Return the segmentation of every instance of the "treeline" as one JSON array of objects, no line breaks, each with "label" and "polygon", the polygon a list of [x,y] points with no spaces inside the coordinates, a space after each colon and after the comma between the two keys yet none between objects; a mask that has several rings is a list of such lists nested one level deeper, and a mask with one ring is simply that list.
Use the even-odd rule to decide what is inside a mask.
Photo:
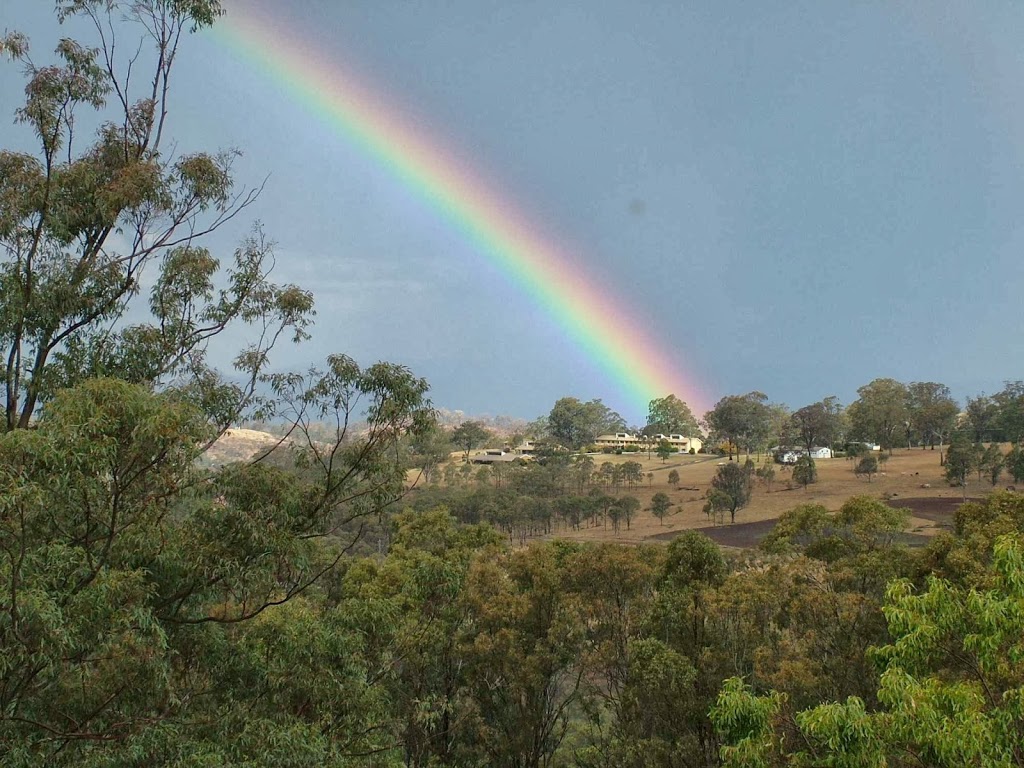
[{"label": "treeline", "polygon": [[883,377],[858,388],[858,398],[845,407],[833,396],[792,411],[784,405],[770,403],[766,395],[759,392],[724,397],[705,416],[703,422],[713,445],[724,445],[730,454],[741,449],[748,453],[759,452],[774,446],[800,446],[810,450],[813,446],[842,447],[851,442],[869,442],[889,451],[897,447],[942,447],[957,435],[974,443],[1008,442],[1019,443],[1024,435],[1024,381],[1006,382],[1004,389],[992,396],[981,395],[967,400],[963,406],[952,396],[947,386],[934,382],[913,382],[908,384]]},{"label": "treeline", "polygon": [[973,443],[1019,443],[1024,436],[1024,381],[1008,381],[996,395],[979,395],[961,404],[944,384],[933,382],[903,382],[882,377],[860,387],[856,401],[844,406],[834,395],[794,410],[783,404],[773,402],[762,392],[723,396],[699,421],[686,403],[674,395],[652,399],[644,426],[628,426],[625,419],[598,400],[582,401],[571,396],[557,400],[549,413],[510,435],[498,436],[476,421],[467,421],[450,430],[441,429],[411,447],[411,460],[427,467],[444,461],[452,450],[463,450],[467,457],[474,448],[508,446],[514,449],[525,437],[536,441],[540,450],[558,448],[573,450],[592,449],[597,436],[623,430],[642,435],[671,434],[706,437],[706,448],[732,457],[740,453],[761,454],[778,447],[800,447],[809,450],[817,446],[841,450],[853,443],[871,443],[889,451],[898,447],[944,447],[956,438]]},{"label": "treeline", "polygon": [[[598,463],[586,454],[555,453],[537,460],[479,465],[452,463],[446,465],[443,474],[444,484],[433,483],[420,486],[407,498],[413,509],[424,511],[444,505],[460,524],[488,523],[507,535],[509,542],[523,544],[531,537],[600,526],[616,532],[629,528],[643,504],[629,492],[653,481],[653,475],[644,473],[642,465],[634,461]],[[674,506],[665,493],[656,494],[651,510],[662,517]],[[670,477],[678,486],[679,474],[675,472]]]}]

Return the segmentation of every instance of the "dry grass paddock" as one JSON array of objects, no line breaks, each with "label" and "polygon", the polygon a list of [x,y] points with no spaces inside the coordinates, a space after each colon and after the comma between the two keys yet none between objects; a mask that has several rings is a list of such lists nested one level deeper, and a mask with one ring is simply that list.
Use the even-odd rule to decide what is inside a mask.
[{"label": "dry grass paddock", "polygon": [[[777,517],[801,503],[816,503],[836,511],[851,496],[866,495],[889,499],[893,506],[906,506],[913,510],[908,532],[920,536],[931,536],[948,523],[963,494],[963,489],[950,487],[944,478],[938,450],[904,449],[895,451],[884,466],[884,470],[869,481],[854,474],[855,460],[840,458],[816,461],[819,481],[805,489],[790,482],[791,472],[776,464],[776,478],[770,492],[758,483],[748,506],[738,511],[735,524],[714,525],[703,512],[704,496],[719,465],[727,460],[722,457],[673,457],[664,462],[656,457],[648,459],[646,454],[594,456],[598,466],[604,461],[640,461],[646,473],[655,475],[651,482],[623,493],[631,493],[641,500],[644,509],[633,519],[629,531],[624,526],[617,534],[609,527],[585,527],[578,531],[558,530],[557,537],[579,540],[633,543],[670,540],[682,530],[701,528],[720,543],[730,546],[752,546],[769,531]],[[649,510],[652,495],[665,492],[674,504],[662,524]],[[979,484],[975,474],[967,488],[969,497],[978,497],[992,489],[987,480]],[[668,473],[675,468],[681,477],[678,489],[668,485]],[[1005,480],[997,487],[1007,487]]]}]

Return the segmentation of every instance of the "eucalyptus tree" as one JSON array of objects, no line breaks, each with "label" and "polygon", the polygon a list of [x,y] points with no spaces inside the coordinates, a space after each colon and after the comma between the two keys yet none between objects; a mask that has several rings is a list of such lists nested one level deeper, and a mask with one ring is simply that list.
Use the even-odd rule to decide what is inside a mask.
[{"label": "eucalyptus tree", "polygon": [[750,459],[742,467],[738,463],[728,464],[719,467],[711,482],[712,492],[717,492],[717,496],[709,496],[709,503],[720,508],[723,504],[730,514],[730,521],[735,523],[735,515],[737,511],[747,505],[752,495],[754,466]]},{"label": "eucalyptus tree", "polygon": [[910,425],[920,434],[923,446],[926,441],[934,448],[937,440],[941,455],[944,443],[952,433],[956,426],[956,420],[959,413],[959,405],[945,385],[933,382],[912,382],[908,387],[908,404]]},{"label": "eucalyptus tree", "polygon": [[567,448],[578,449],[590,444],[600,435],[607,432],[613,432],[625,428],[625,421],[620,415],[609,408],[599,399],[584,402],[574,397],[565,397],[557,400],[547,418],[547,432],[557,443]]},{"label": "eucalyptus tree", "polygon": [[[26,74],[26,99],[14,115],[36,146],[35,152],[0,150],[0,341],[2,357],[5,429],[26,428],[56,390],[97,375],[152,385],[183,384],[220,429],[260,402],[256,393],[272,347],[280,338],[305,339],[313,311],[312,295],[296,286],[272,284],[273,246],[257,226],[226,260],[205,247],[207,236],[229,223],[254,202],[261,188],[236,187],[232,173],[237,150],[195,151],[174,144],[170,98],[182,36],[209,27],[223,11],[219,0],[109,2],[96,0],[63,0],[55,5],[61,22],[74,16],[93,30],[88,44],[65,38],[58,43],[53,63],[37,63],[27,38],[13,31],[0,40],[0,52],[20,63]],[[234,323],[252,326],[251,341],[234,355],[231,381],[207,363],[209,342]],[[142,297],[143,273],[152,288]],[[84,126],[99,125],[90,136]]]},{"label": "eucalyptus tree", "polygon": [[1007,381],[1003,390],[993,396],[997,411],[995,420],[1003,440],[1018,443],[1024,440],[1024,381]]},{"label": "eucalyptus tree", "polygon": [[906,385],[889,377],[874,380],[858,389],[858,399],[851,404],[848,409],[852,428],[858,438],[876,441],[891,453],[897,431],[905,426],[909,421],[908,392]]},{"label": "eucalyptus tree", "polygon": [[696,418],[687,404],[673,394],[664,397],[651,400],[649,404],[649,412],[646,426],[643,431],[645,435],[668,434],[679,434],[691,437],[700,435],[699,427]]},{"label": "eucalyptus tree", "polygon": [[747,448],[748,454],[752,447],[759,444],[770,432],[770,411],[765,394],[756,391],[740,396],[727,396],[721,399],[705,417],[710,433],[720,439],[726,439],[729,444],[729,460],[732,461],[732,446]]}]

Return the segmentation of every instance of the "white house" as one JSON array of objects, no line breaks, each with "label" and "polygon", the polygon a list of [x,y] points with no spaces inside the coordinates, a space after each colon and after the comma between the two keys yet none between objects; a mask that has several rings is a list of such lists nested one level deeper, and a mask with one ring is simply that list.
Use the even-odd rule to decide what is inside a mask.
[{"label": "white house", "polygon": [[[807,448],[779,448],[774,451],[777,461],[783,464],[795,464],[800,457],[808,454]],[[827,447],[812,447],[809,455],[813,460],[833,458],[831,449]]]},{"label": "white house", "polygon": [[668,435],[660,434],[650,436],[634,435],[624,432],[598,436],[594,441],[597,446],[602,447],[608,446],[617,447],[636,446],[644,449],[655,448],[663,441],[667,442],[681,452],[687,453],[692,449],[696,452],[701,450],[703,443],[699,438],[689,437],[679,434],[672,434]]},{"label": "white house", "polygon": [[695,452],[699,452],[703,445],[702,441],[698,438],[684,436],[680,434],[671,434],[666,437],[662,435],[657,436],[658,443],[662,439],[667,440],[672,446],[677,448],[680,452],[688,453],[691,449]]},{"label": "white house", "polygon": [[594,439],[595,444],[602,447],[606,446],[623,447],[630,445],[640,445],[641,441],[640,437],[631,434],[626,432],[616,432],[618,433],[601,435]]}]

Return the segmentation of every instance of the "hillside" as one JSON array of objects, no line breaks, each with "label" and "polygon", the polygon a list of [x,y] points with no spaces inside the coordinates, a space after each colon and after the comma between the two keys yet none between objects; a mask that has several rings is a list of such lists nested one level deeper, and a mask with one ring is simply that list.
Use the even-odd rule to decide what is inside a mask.
[{"label": "hillside", "polygon": [[244,461],[251,458],[260,452],[271,448],[281,439],[267,432],[242,428],[233,428],[226,431],[207,452],[204,458],[209,463],[216,466],[222,465],[237,461]]}]

